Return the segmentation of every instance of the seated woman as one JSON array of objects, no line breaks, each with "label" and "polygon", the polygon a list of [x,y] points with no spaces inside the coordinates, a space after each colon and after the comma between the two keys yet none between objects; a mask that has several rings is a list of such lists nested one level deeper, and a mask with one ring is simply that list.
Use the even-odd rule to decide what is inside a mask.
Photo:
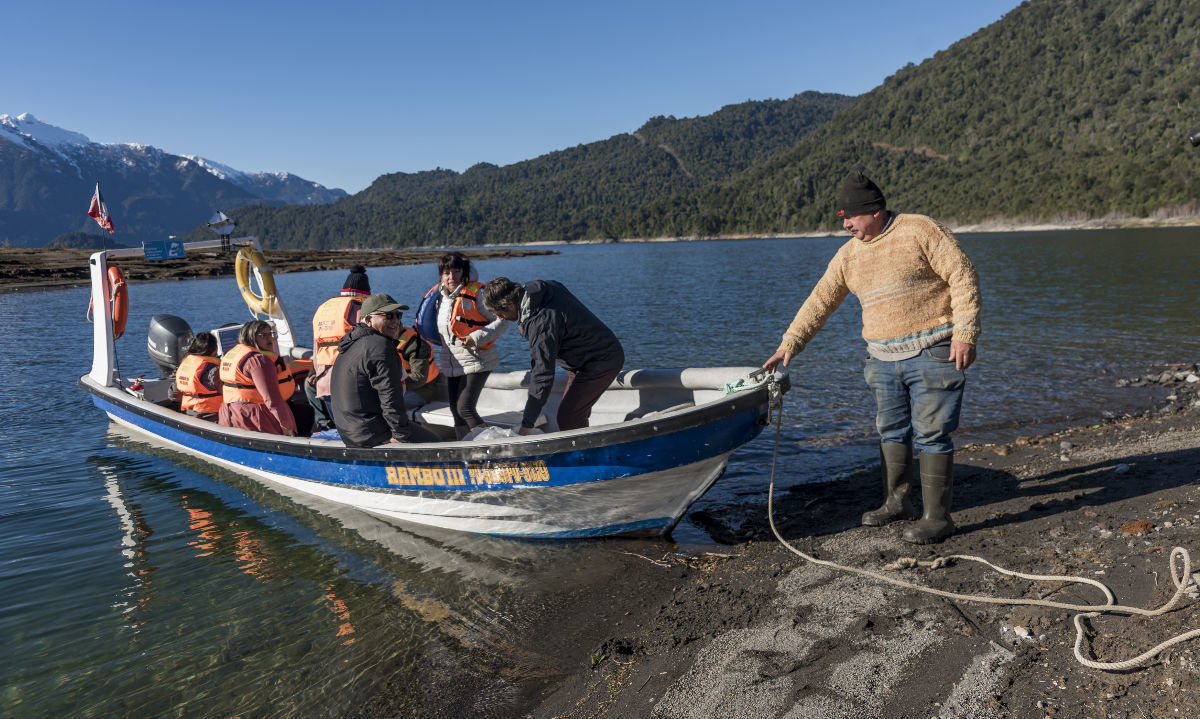
[{"label": "seated woman", "polygon": [[222,357],[220,369],[224,403],[219,411],[219,423],[224,426],[281,435],[297,436],[297,429],[294,417],[285,398],[281,395],[279,378],[275,364],[264,352],[277,353],[275,329],[266,322],[258,319],[245,323],[239,333],[239,343]]},{"label": "seated woman", "polygon": [[176,373],[176,387],[180,402],[180,410],[192,416],[209,421],[217,421],[219,410],[222,404],[222,387],[219,374],[219,361],[217,357],[217,341],[215,336],[208,332],[199,332],[188,347],[188,354],[181,362]]}]

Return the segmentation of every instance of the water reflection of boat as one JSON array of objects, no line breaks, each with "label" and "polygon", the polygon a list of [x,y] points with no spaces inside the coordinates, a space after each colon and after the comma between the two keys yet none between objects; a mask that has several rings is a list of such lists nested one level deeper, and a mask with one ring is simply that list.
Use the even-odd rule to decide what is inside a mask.
[{"label": "water reflection of boat", "polygon": [[[731,452],[756,437],[766,423],[771,390],[786,390],[786,378],[746,377],[754,368],[716,368],[629,370],[622,373],[593,409],[593,427],[541,435],[476,442],[453,441],[363,449],[349,448],[334,440],[284,437],[221,427],[174,411],[167,398],[171,379],[131,381],[117,372],[109,259],[144,256],[141,248],[103,251],[91,255],[92,298],[96,313],[92,370],[78,381],[93,397],[93,403],[117,423],[150,434],[171,446],[260,480],[395,520],[474,533],[531,537],[579,537],[609,535],[659,535],[668,533],[689,506],[722,475]],[[253,311],[275,323],[282,355],[302,359],[289,318],[253,238],[186,243],[185,250],[242,248],[246,257],[254,257],[261,298],[245,283],[240,290]],[[524,406],[528,373],[493,373],[479,401],[490,423],[501,424]],[[442,408],[427,404],[417,414],[436,429]],[[552,417],[566,379],[561,379],[545,414]]]},{"label": "water reflection of boat", "polygon": [[[364,638],[362,625],[377,622],[381,611],[394,630],[401,617],[374,601],[364,603],[353,585],[374,587],[391,597],[424,629],[412,630],[418,637],[430,632],[482,657],[503,657],[511,678],[529,679],[554,673],[554,662],[523,645],[524,625],[514,624],[511,615],[530,613],[519,606],[528,596],[544,602],[543,590],[559,585],[564,568],[606,561],[595,556],[593,542],[535,541],[478,535],[422,526],[401,527],[348,506],[329,502],[286,487],[271,488],[242,475],[213,466],[141,432],[112,423],[107,437],[111,446],[169,460],[188,472],[164,473],[124,468],[122,459],[96,458],[102,472],[116,484],[118,477],[139,476],[138,482],[154,485],[167,494],[186,527],[188,554],[210,562],[229,565],[263,583],[288,583],[301,576],[320,592],[329,634],[343,646]],[[138,607],[151,604],[147,586],[132,595]],[[457,662],[485,661],[460,657]],[[537,592],[510,591],[525,587]]]},{"label": "water reflection of boat", "polygon": [[[534,581],[531,567],[554,565],[554,550],[563,545],[470,535],[442,530],[447,539],[460,540],[457,546],[441,546],[435,538],[409,532],[345,505],[307,507],[313,498],[295,491],[295,498],[280,495],[245,477],[219,469],[211,480],[212,467],[114,423],[107,437],[113,446],[163,457],[199,472],[195,480],[125,470],[120,460],[96,458],[101,470],[120,495],[119,477],[139,475],[139,482],[159,485],[179,511],[174,519],[162,515],[157,521],[183,522],[186,554],[214,565],[226,565],[264,584],[290,583],[301,577],[318,593],[332,640],[346,646],[358,640],[360,617],[386,611],[374,602],[364,605],[355,586],[371,587],[394,598],[420,624],[468,649],[489,649],[517,659],[526,667],[539,667],[542,661],[520,648],[513,631],[500,620],[505,610],[488,598],[512,595],[494,592],[495,587]],[[148,585],[140,581],[130,588],[127,612],[152,606],[154,594]],[[151,574],[153,567],[145,560],[138,576]],[[141,620],[134,615],[127,620],[135,627]],[[400,616],[392,614],[389,621],[395,625]]]},{"label": "water reflection of boat", "polygon": [[[325,553],[341,557],[349,573],[368,583],[404,584],[420,574],[433,582],[430,572],[472,585],[515,586],[534,580],[538,566],[553,564],[568,550],[568,545],[471,534],[420,525],[403,525],[382,519],[344,504],[331,502],[283,485],[268,485],[210,465],[148,434],[114,423],[109,428],[108,441],[115,446],[165,457],[204,476],[210,476],[237,494],[243,495],[271,515],[271,523],[302,541],[318,544]],[[362,572],[364,562],[384,570],[386,575]],[[461,589],[457,585],[445,593],[455,594]]]}]

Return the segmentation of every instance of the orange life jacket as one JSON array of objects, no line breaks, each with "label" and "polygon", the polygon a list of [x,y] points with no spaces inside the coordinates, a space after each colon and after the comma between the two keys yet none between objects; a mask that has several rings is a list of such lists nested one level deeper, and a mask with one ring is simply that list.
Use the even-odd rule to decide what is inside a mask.
[{"label": "orange life jacket", "polygon": [[223,399],[224,403],[245,402],[265,405],[265,400],[258,391],[252,379],[243,369],[244,362],[253,354],[262,354],[259,350],[244,344],[239,344],[223,355],[221,359],[220,372],[223,388]]},{"label": "orange life jacket", "polygon": [[181,397],[180,404],[182,411],[192,411],[201,414],[218,412],[222,401],[222,393],[220,389],[213,391],[205,388],[200,379],[210,366],[215,367],[220,365],[217,357],[188,354],[181,362],[176,373],[176,387]]},{"label": "orange life jacket", "polygon": [[296,383],[295,370],[290,366],[283,359],[271,352],[263,350],[262,354],[272,360],[276,370],[280,393],[284,401],[287,401],[294,393],[296,389]]},{"label": "orange life jacket", "polygon": [[[479,306],[479,297],[484,285],[477,281],[469,281],[458,291],[451,314],[450,331],[459,339],[465,338],[472,332],[489,324],[493,321],[484,315]],[[493,340],[479,347],[484,349],[492,346],[497,340]],[[429,292],[439,291],[440,285],[436,285]]]},{"label": "orange life jacket", "polygon": [[314,354],[312,359],[315,363],[328,366],[334,364],[338,353],[338,343],[343,336],[352,329],[353,324],[350,320],[351,311],[357,312],[362,303],[362,298],[345,296],[339,296],[327,300],[318,307],[313,319]]},{"label": "orange life jacket", "polygon": [[[407,377],[411,371],[410,363],[404,353],[409,344],[415,341],[419,341],[419,333],[414,329],[410,327],[402,327],[402,331],[397,341],[397,349]],[[440,369],[434,360],[431,353],[429,364],[428,375],[426,378],[426,384],[433,382],[440,374]]]}]

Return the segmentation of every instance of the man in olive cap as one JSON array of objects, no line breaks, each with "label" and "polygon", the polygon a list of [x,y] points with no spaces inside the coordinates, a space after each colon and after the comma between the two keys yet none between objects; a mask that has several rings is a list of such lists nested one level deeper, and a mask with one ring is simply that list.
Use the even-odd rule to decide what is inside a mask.
[{"label": "man in olive cap", "polygon": [[950,515],[954,451],[951,434],[958,426],[966,369],[974,362],[980,327],[981,298],[977,273],[950,230],[926,216],[888,211],[881,189],[864,174],[863,168],[855,168],[845,179],[838,195],[837,215],[853,238],[841,247],[784,334],[780,347],[763,366],[774,372],[781,362],[785,367],[803,349],[850,292],[859,299],[868,354],[864,374],[876,400],[885,501],[879,509],[863,514],[862,524],[877,527],[900,519],[915,519],[910,493],[914,472],[913,450],[919,453],[923,516],[903,532],[904,540],[920,544],[941,541],[955,531]]},{"label": "man in olive cap", "polygon": [[439,441],[437,436],[417,423],[409,421],[404,400],[404,370],[395,344],[401,330],[400,311],[409,308],[383,293],[376,293],[363,300],[359,313],[359,321],[338,343],[339,356],[331,371],[332,378],[330,384],[334,421],[344,443],[350,447],[371,447],[389,443],[432,442]]}]

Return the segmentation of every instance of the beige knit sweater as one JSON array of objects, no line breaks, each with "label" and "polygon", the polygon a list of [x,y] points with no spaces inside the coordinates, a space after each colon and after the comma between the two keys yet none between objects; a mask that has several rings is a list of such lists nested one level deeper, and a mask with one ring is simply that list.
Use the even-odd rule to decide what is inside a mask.
[{"label": "beige knit sweater", "polygon": [[872,354],[908,352],[932,346],[950,339],[975,345],[980,331],[981,296],[977,272],[948,228],[927,217],[913,214],[898,214],[884,232],[869,241],[851,240],[841,247],[784,334],[780,349],[799,354],[849,293],[854,293],[862,305],[863,335]]}]

